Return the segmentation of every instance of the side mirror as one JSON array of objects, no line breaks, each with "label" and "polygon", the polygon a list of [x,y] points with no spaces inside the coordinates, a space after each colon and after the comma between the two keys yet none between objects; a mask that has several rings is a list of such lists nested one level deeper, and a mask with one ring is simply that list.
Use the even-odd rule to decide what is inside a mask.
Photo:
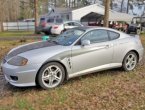
[{"label": "side mirror", "polygon": [[82,46],[86,46],[91,44],[90,40],[83,40],[81,43]]}]

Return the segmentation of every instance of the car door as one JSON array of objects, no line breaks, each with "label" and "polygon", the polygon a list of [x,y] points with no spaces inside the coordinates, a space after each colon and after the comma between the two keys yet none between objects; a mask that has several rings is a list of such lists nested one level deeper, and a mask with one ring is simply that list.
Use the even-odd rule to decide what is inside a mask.
[{"label": "car door", "polygon": [[109,40],[108,33],[106,30],[100,30],[96,29],[96,30],[91,31],[85,34],[81,39],[81,41],[86,40],[90,40],[90,42],[91,44],[86,46],[76,45],[72,47],[72,56],[71,58],[72,64],[73,70],[72,68],[72,73],[80,74],[85,72],[89,72],[94,70],[103,68],[107,68],[112,61],[113,53],[113,46]]}]

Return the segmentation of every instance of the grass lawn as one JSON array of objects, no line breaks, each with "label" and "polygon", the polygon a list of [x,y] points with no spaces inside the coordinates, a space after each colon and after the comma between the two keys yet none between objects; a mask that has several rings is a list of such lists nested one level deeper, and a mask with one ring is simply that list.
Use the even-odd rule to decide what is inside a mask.
[{"label": "grass lawn", "polygon": [[34,34],[34,32],[32,31],[19,31],[15,32],[17,31],[13,31],[9,32],[8,31],[4,32],[0,32],[0,38],[5,37],[16,37],[29,36]]},{"label": "grass lawn", "polygon": [[[2,86],[2,97],[0,97],[0,110],[70,110],[68,109],[77,110],[145,110],[145,59],[143,59],[143,60],[137,67],[134,71],[129,72],[125,72],[119,69],[117,69],[109,70],[91,74],[84,76],[72,79],[68,81],[63,85],[54,89],[48,90],[43,90],[35,87],[23,88],[18,88],[11,86],[8,84]],[[0,48],[3,47],[1,51],[0,52],[4,52],[1,56],[1,57],[11,48],[21,44],[19,41],[15,42],[10,41],[8,42],[4,42],[0,41]],[[141,38],[144,46],[145,48],[145,35],[141,35]],[[29,42],[33,42],[31,41],[26,41]]]}]

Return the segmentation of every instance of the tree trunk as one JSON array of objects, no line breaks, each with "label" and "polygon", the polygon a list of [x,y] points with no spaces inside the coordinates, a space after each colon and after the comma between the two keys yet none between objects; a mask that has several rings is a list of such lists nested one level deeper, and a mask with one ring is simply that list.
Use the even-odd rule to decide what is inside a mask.
[{"label": "tree trunk", "polygon": [[129,0],[128,0],[127,5],[127,13],[129,13]]},{"label": "tree trunk", "polygon": [[110,4],[110,8],[113,9],[113,0],[109,1],[112,2]]},{"label": "tree trunk", "polygon": [[69,0],[69,9],[71,6],[71,1]]},{"label": "tree trunk", "polygon": [[124,0],[122,0],[121,7],[121,13],[123,10],[123,6]]},{"label": "tree trunk", "polygon": [[35,13],[35,33],[37,33],[38,21],[38,0],[34,0]]},{"label": "tree trunk", "polygon": [[3,32],[3,25],[1,21],[0,24],[0,32]]},{"label": "tree trunk", "polygon": [[105,5],[105,9],[104,20],[104,27],[108,27],[109,25],[109,14],[110,4],[110,0],[104,0],[105,2],[104,1]]}]

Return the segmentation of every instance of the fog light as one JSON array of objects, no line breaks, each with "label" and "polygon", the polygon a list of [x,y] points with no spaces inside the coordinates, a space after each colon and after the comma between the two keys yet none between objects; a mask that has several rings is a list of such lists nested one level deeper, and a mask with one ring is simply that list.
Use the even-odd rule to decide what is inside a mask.
[{"label": "fog light", "polygon": [[18,81],[18,77],[16,76],[10,76],[12,80],[17,81]]}]

